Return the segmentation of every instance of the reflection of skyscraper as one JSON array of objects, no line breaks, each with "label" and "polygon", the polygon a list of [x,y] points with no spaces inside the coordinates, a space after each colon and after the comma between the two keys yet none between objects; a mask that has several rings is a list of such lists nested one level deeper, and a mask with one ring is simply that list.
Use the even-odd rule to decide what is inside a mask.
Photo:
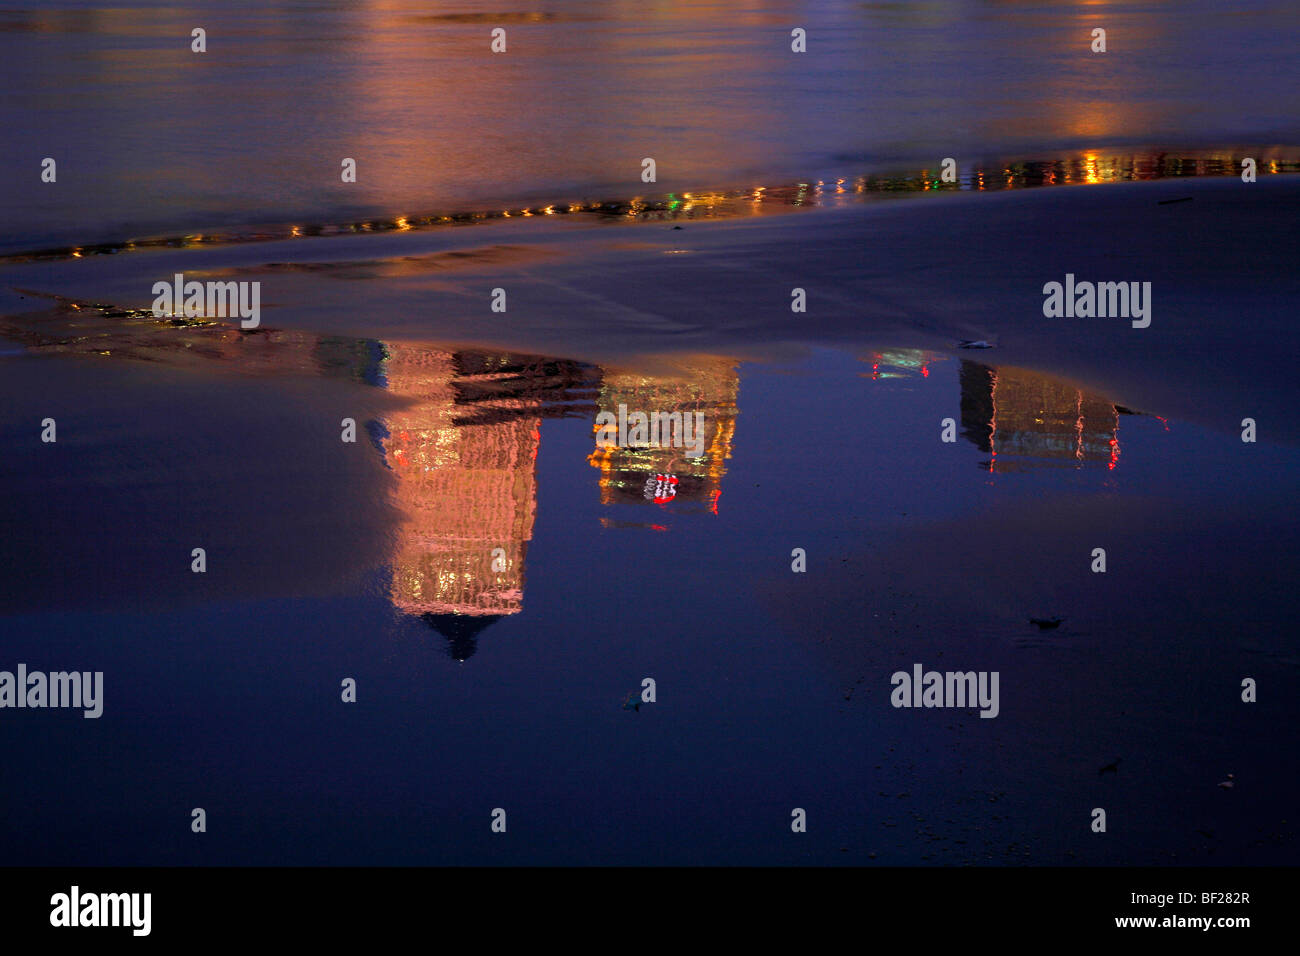
[{"label": "reflection of skyscraper", "polygon": [[1104,462],[1113,470],[1119,458],[1118,425],[1119,408],[1104,398],[1035,372],[1013,368],[994,368],[963,360],[960,371],[962,434],[990,457],[988,470],[1002,472],[1049,464],[1080,466],[1086,462]]},{"label": "reflection of skyscraper", "polygon": [[617,415],[619,406],[648,414],[678,412],[685,416],[698,412],[703,414],[703,440],[701,453],[697,458],[685,447],[598,447],[587,459],[599,472],[600,503],[646,503],[703,505],[716,513],[726,459],[730,458],[735,427],[739,378],[732,360],[704,358],[678,365],[674,376],[652,376],[629,373],[605,373],[597,401],[598,411]]},{"label": "reflection of skyscraper", "polygon": [[387,462],[398,477],[396,499],[405,516],[399,527],[392,572],[392,601],[403,612],[420,617],[451,641],[451,654],[461,660],[473,653],[477,634],[491,623],[522,610],[525,554],[534,524],[536,505],[536,460],[542,415],[555,413],[583,382],[585,371],[575,363],[390,344],[383,368],[389,391],[416,400],[414,405],[390,415],[384,423],[389,434],[381,440]]}]

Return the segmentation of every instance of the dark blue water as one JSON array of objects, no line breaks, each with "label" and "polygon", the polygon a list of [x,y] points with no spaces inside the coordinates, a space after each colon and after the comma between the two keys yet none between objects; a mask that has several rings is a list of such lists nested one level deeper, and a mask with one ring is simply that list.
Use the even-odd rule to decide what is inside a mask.
[{"label": "dark blue water", "polygon": [[[950,354],[821,352],[773,366],[699,358],[676,377],[445,350],[379,346],[350,366],[281,367],[252,379],[215,358],[198,366],[42,357],[3,360],[15,399],[3,420],[5,533],[4,668],[104,670],[104,717],[54,710],[0,711],[5,773],[0,858],[12,863],[1225,863],[1285,862],[1294,848],[1295,764],[1289,757],[1297,659],[1287,637],[1296,606],[1287,568],[1297,535],[1289,499],[1296,452],[1158,419],[1070,385]],[[643,460],[618,452],[607,488],[591,461],[593,410],[629,394],[698,403],[715,429],[705,465],[684,463],[678,498],[656,505],[640,495]],[[1001,672],[1001,714],[892,708],[889,676],[913,665]],[[424,617],[404,579],[422,561],[482,550],[495,533],[512,561],[508,588],[472,557],[466,587],[423,577],[423,601],[496,601],[490,624],[469,613]],[[465,497],[421,497],[430,472],[404,467],[424,449]],[[378,424],[354,446],[340,443],[334,423],[347,408]],[[59,416],[58,445],[37,444],[30,422],[38,405]],[[457,514],[468,507],[486,531],[466,545]],[[658,699],[633,710],[622,705],[650,676]],[[190,573],[189,548],[207,544],[209,571]],[[1092,547],[1108,548],[1107,574],[1088,571]],[[1259,681],[1259,703],[1239,701],[1241,677]],[[1108,810],[1110,833],[1089,832],[1092,808]],[[1063,616],[1059,630],[1040,633],[1028,616]],[[957,443],[939,441],[941,418],[958,421]],[[207,810],[207,833],[190,832],[192,808]],[[808,833],[790,832],[795,807],[808,811]],[[343,678],[357,680],[357,703],[340,701]],[[490,832],[493,809],[507,810],[507,833]],[[807,550],[807,572],[790,571],[795,547]],[[490,456],[520,441],[508,468]],[[72,403],[87,390],[105,397],[100,406]]]}]

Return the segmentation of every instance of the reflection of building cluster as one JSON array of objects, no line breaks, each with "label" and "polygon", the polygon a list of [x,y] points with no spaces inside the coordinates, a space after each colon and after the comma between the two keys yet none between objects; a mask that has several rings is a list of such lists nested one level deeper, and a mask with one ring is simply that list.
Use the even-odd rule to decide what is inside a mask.
[{"label": "reflection of building cluster", "polygon": [[699,412],[703,415],[703,447],[701,456],[689,457],[686,449],[674,447],[599,447],[587,459],[600,473],[598,481],[601,504],[625,503],[690,504],[716,511],[726,460],[731,457],[740,380],[733,361],[721,359],[701,359],[677,366],[674,375],[661,377],[629,373],[606,372],[597,399],[598,411],[616,415],[620,406],[663,413],[681,413],[682,417]]},{"label": "reflection of building cluster", "polygon": [[964,360],[960,368],[962,434],[989,456],[988,471],[1007,472],[1045,464],[1080,466],[1087,462],[1105,462],[1113,471],[1119,459],[1118,431],[1120,410],[1111,401],[1035,372],[1011,368],[994,368]]},{"label": "reflection of building cluster", "polygon": [[[663,377],[616,372],[603,377],[599,368],[568,360],[525,355],[464,351],[273,329],[241,330],[217,321],[160,319],[140,310],[121,313],[71,303],[49,321],[11,331],[29,349],[109,355],[182,367],[197,366],[250,376],[301,375],[343,379],[386,389],[406,404],[378,420],[364,423],[396,479],[394,502],[402,514],[393,532],[390,597],[397,610],[421,619],[448,639],[452,656],[462,660],[474,653],[477,635],[493,622],[522,611],[526,553],[536,520],[537,462],[542,418],[617,412],[621,405],[662,415],[651,420],[653,441],[671,441],[666,447],[601,447],[587,458],[597,470],[601,503],[625,501],[716,510],[734,433],[739,380],[734,361],[700,358]],[[673,426],[659,431],[653,426],[662,419]]]},{"label": "reflection of building cluster", "polygon": [[[1104,464],[1112,471],[1119,461],[1119,416],[1130,412],[1099,396],[1042,374],[1024,369],[990,366],[963,359],[959,372],[962,435],[990,458],[981,465],[992,472],[1022,471],[1034,466]],[[944,355],[918,350],[882,350],[861,358],[872,363],[871,380],[928,378],[930,367],[945,360]]]}]

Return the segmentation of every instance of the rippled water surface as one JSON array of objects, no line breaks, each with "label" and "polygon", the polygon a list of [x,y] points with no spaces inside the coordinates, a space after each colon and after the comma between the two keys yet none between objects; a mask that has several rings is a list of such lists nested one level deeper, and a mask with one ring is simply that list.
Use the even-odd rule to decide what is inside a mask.
[{"label": "rippled water surface", "polygon": [[[989,157],[1053,158],[1064,150],[1214,150],[1223,159],[1241,146],[1266,159],[1269,147],[1300,145],[1295,57],[1299,13],[1284,0],[1009,3],[941,0],[913,3],[587,3],[576,0],[451,5],[416,2],[227,2],[181,6],[133,1],[109,5],[64,1],[0,9],[0,47],[8,80],[0,104],[3,161],[31,176],[5,175],[0,191],[5,247],[14,250],[225,230],[257,224],[322,223],[491,210],[790,184],[847,181],[897,168],[918,172],[952,155],[966,167]],[[58,160],[57,187],[38,182],[44,157]],[[507,53],[490,53],[491,29],[507,29]],[[1108,53],[1091,53],[1091,32],[1108,30]],[[808,31],[808,52],[790,52],[794,27]],[[191,52],[191,30],[207,30],[207,53]],[[341,183],[342,159],[357,160],[357,182]],[[657,183],[642,183],[641,162],[656,159]]]}]

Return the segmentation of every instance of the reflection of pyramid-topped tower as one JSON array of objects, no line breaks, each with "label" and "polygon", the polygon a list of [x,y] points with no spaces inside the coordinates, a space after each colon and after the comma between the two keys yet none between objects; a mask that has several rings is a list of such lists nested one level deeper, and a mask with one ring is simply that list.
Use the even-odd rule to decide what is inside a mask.
[{"label": "reflection of pyramid-topped tower", "polygon": [[571,414],[575,406],[585,405],[595,388],[598,370],[572,361],[534,356],[467,351],[455,352],[411,345],[388,345],[380,376],[391,392],[413,402],[385,418],[386,435],[380,439],[387,463],[397,477],[395,500],[404,515],[396,531],[391,590],[392,601],[400,611],[419,617],[448,640],[451,655],[461,661],[474,654],[477,635],[492,623],[522,611],[525,557],[536,514],[536,464],[542,417]]},{"label": "reflection of pyramid-topped tower", "polygon": [[421,615],[421,619],[448,640],[448,654],[458,661],[464,661],[474,654],[477,648],[477,636],[490,625],[502,619],[505,615],[436,614],[428,613]]},{"label": "reflection of pyramid-topped tower", "polygon": [[[483,617],[489,621],[521,611],[524,556],[534,525],[536,493],[535,460],[540,436],[537,398],[513,396],[496,400],[494,406],[514,413],[488,422],[466,423],[458,420],[463,408],[457,404],[460,362],[454,353],[412,346],[390,345],[384,369],[389,391],[415,400],[415,404],[392,414],[384,421],[389,434],[382,440],[387,462],[397,476],[396,502],[404,513],[394,556],[392,598],[397,608],[414,615]],[[439,632],[447,634],[450,626],[444,623]],[[476,375],[491,377],[491,368]]]}]

